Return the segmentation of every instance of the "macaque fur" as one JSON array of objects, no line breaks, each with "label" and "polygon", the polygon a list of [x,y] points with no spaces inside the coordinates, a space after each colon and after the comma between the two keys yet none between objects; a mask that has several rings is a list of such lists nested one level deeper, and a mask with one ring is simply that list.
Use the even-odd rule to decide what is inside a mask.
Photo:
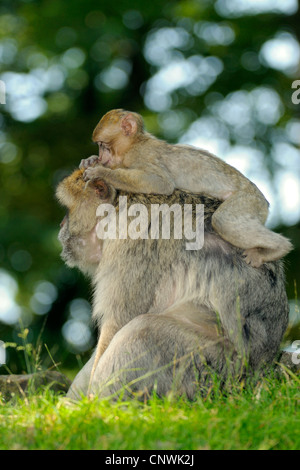
[{"label": "macaque fur", "polygon": [[[99,177],[118,189],[138,193],[171,195],[175,188],[195,193],[201,193],[224,201],[214,214],[212,220],[213,227],[223,239],[235,246],[243,249],[246,261],[254,267],[258,267],[265,262],[280,259],[292,249],[292,244],[284,237],[271,231],[264,226],[268,215],[268,203],[258,188],[237,170],[209,152],[185,145],[172,145],[156,138],[144,130],[144,122],[139,114],[119,109],[106,113],[93,131],[93,141],[99,144],[99,157],[91,157],[81,161],[81,168],[86,168],[85,177],[88,181]],[[91,167],[97,161],[103,164]]]},{"label": "macaque fur", "polygon": [[[93,394],[103,397],[125,393],[125,397],[133,393],[147,396],[155,389],[159,396],[172,392],[194,398],[197,392],[207,386],[209,379],[208,368],[214,369],[224,381],[228,375],[241,377],[243,359],[252,371],[263,367],[274,359],[287,324],[288,305],[281,262],[268,263],[257,270],[246,264],[239,250],[219,237],[211,227],[211,217],[220,205],[220,201],[175,190],[171,195],[156,195],[128,194],[117,190],[103,181],[95,180],[86,184],[83,178],[83,170],[78,170],[61,182],[57,190],[57,198],[69,210],[61,226],[59,239],[63,247],[62,257],[70,267],[78,267],[91,278],[94,286],[93,317],[100,329],[100,336],[95,353],[76,377],[68,393],[69,398],[79,399],[81,395]],[[202,250],[186,251],[184,239],[99,240],[96,235],[96,209],[99,204],[110,202],[118,209],[118,196],[124,194],[128,196],[128,205],[140,203],[150,208],[151,204],[205,204],[205,240]]]}]

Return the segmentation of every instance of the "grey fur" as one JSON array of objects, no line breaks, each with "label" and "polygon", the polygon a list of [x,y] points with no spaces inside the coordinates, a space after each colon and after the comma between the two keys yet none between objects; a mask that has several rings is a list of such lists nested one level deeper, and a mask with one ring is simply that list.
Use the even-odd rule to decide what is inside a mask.
[{"label": "grey fur", "polygon": [[[215,370],[224,381],[229,374],[239,378],[244,374],[247,363],[249,372],[259,369],[272,362],[278,351],[281,340],[287,325],[288,307],[282,261],[266,263],[258,269],[247,266],[241,251],[220,238],[211,227],[211,216],[219,205],[219,201],[199,195],[192,195],[176,190],[171,196],[127,194],[129,204],[142,203],[149,207],[153,203],[159,204],[190,203],[205,204],[205,246],[199,251],[186,251],[185,246],[186,240],[105,240],[101,242],[91,237],[91,229],[96,223],[95,211],[91,212],[91,223],[87,231],[71,229],[74,212],[70,213],[68,221],[62,226],[59,237],[63,247],[63,257],[69,266],[77,266],[92,277],[94,287],[93,316],[101,331],[100,339],[108,324],[113,333],[96,367],[91,386],[91,392],[102,397],[123,393],[149,395],[155,388],[157,395],[163,395],[171,391],[194,398],[196,393],[206,385],[209,377],[208,370]],[[88,393],[88,384],[94,360],[95,353],[75,379],[68,393],[69,398],[77,398]],[[95,193],[91,191],[89,207],[95,207]],[[112,202],[117,206],[119,193],[109,191],[113,195]],[[102,253],[91,260],[92,250]],[[66,185],[60,187],[60,194],[69,189]],[[90,211],[82,203],[79,210]]]}]

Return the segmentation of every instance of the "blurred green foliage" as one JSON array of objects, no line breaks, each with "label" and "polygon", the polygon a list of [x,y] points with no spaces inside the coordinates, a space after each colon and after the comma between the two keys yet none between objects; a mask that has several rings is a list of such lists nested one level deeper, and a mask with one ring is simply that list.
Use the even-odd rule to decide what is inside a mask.
[{"label": "blurred green foliage", "polygon": [[[60,248],[57,239],[59,223],[64,214],[54,199],[55,187],[60,180],[77,166],[81,159],[97,151],[90,138],[93,128],[101,116],[110,109],[122,107],[142,113],[150,132],[174,142],[178,141],[200,117],[206,119],[230,145],[250,146],[260,151],[262,165],[277,193],[276,173],[290,157],[282,154],[282,163],[274,152],[274,144],[281,142],[298,151],[299,142],[290,140],[286,131],[288,125],[299,125],[299,108],[291,100],[291,85],[300,69],[273,67],[264,59],[262,48],[266,42],[277,37],[299,41],[299,13],[297,9],[233,10],[234,0],[223,1],[199,0],[166,1],[117,0],[113,2],[95,0],[64,2],[60,0],[2,0],[0,8],[0,77],[6,85],[6,104],[0,105],[0,183],[1,189],[0,212],[0,266],[17,281],[19,287],[16,299],[22,311],[23,324],[30,327],[33,343],[39,335],[43,324],[43,338],[58,360],[73,360],[62,334],[62,327],[70,317],[69,303],[76,298],[90,299],[90,287],[80,273],[65,267],[59,256]],[[256,94],[250,94],[257,89],[272,91],[278,102],[278,115],[270,119],[263,120],[258,111],[253,111],[250,121],[241,127],[225,115],[232,97],[251,98],[254,110]],[[300,277],[300,234],[299,217],[295,224],[286,226],[280,218],[277,229],[293,240],[296,250],[287,257],[287,286],[289,297],[296,300]],[[0,339],[16,341],[18,325],[9,325],[0,321]],[[179,67],[179,75],[172,81],[167,73],[168,64]],[[14,372],[23,367],[11,352],[9,366]],[[52,285],[57,290],[48,300]],[[38,286],[45,280],[46,291]],[[214,138],[208,133],[207,140]]]}]

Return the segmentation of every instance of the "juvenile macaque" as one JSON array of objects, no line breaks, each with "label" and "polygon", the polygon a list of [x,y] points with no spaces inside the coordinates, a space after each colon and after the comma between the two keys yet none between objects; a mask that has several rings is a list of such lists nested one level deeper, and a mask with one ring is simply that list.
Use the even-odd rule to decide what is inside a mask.
[{"label": "juvenile macaque", "polygon": [[[208,152],[184,145],[171,145],[164,141],[159,140],[144,130],[142,117],[135,113],[117,109],[109,112],[100,120],[93,133],[93,141],[99,144],[99,155],[81,161],[81,168],[86,168],[85,179],[90,180],[97,178],[103,179],[117,189],[138,193],[171,195],[175,188],[196,193],[201,193],[224,201],[213,215],[212,225],[223,239],[244,250],[245,260],[254,267],[258,267],[265,262],[280,259],[292,249],[291,243],[284,237],[269,230],[264,226],[268,213],[268,203],[257,187],[237,170]],[[102,163],[93,167],[96,161]]]},{"label": "juvenile macaque", "polygon": [[76,377],[68,393],[68,397],[79,399],[81,394],[88,395],[89,383],[91,393],[104,397],[123,392],[128,395],[141,392],[145,396],[155,390],[159,397],[171,391],[193,398],[198,391],[207,385],[209,378],[208,369],[215,370],[224,381],[228,375],[241,378],[244,362],[252,371],[263,367],[274,359],[287,324],[288,307],[283,270],[281,262],[267,263],[259,269],[254,269],[245,263],[241,251],[225,241],[211,228],[211,217],[220,205],[220,201],[199,195],[192,195],[176,190],[169,196],[159,195],[127,194],[128,206],[139,203],[150,209],[151,204],[205,204],[205,230],[204,245],[201,250],[188,251],[185,247],[186,239],[139,239],[109,239],[99,240],[96,235],[98,219],[95,208],[100,204],[109,203],[115,206],[118,214],[119,196],[124,194],[103,181],[94,180],[86,184],[83,178],[83,170],[78,170],[61,182],[57,190],[58,199],[69,210],[60,231],[59,239],[63,247],[62,257],[70,267],[77,266],[90,276],[94,285],[93,316],[99,327],[100,334],[96,351]]}]

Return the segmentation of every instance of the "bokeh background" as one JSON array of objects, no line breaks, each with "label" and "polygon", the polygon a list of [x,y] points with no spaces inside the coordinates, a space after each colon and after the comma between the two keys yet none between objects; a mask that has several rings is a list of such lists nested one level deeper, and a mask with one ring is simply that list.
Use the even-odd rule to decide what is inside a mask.
[{"label": "bokeh background", "polygon": [[[286,341],[300,338],[298,293],[300,286],[300,195],[299,186],[300,164],[300,104],[292,102],[293,82],[300,78],[299,60],[300,14],[297,0],[152,0],[148,2],[140,0],[71,0],[2,0],[0,8],[0,77],[2,81],[0,115],[0,339],[12,343],[7,349],[7,367],[14,373],[28,370],[29,355],[46,367],[57,361],[64,368],[78,368],[87,358],[96,338],[90,320],[91,290],[89,284],[78,271],[67,268],[60,259],[60,248],[57,238],[60,220],[65,215],[53,197],[57,183],[77,166],[81,159],[98,152],[91,140],[91,133],[99,118],[110,109],[122,107],[143,114],[148,131],[171,142],[187,143],[208,149],[240,170],[258,185],[272,205],[267,225],[293,240],[295,249],[286,259],[287,289],[291,307],[291,319]],[[34,345],[32,349],[22,350],[25,343]],[[2,366],[0,373],[7,373],[8,369]]]}]

